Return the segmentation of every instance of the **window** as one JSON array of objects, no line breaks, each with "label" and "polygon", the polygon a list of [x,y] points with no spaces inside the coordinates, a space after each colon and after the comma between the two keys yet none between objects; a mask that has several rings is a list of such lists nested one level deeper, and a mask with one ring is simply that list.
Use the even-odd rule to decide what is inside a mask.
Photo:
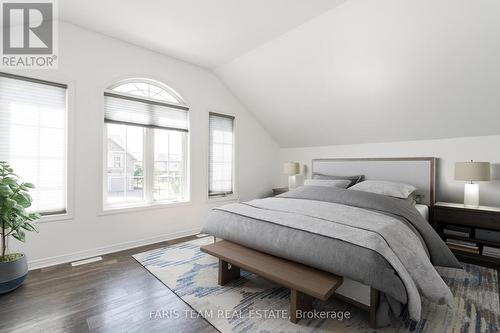
[{"label": "window", "polygon": [[226,196],[233,194],[234,188],[234,117],[213,113],[209,113],[209,187],[208,191],[209,197]]},{"label": "window", "polygon": [[35,184],[36,188],[29,192],[33,198],[33,203],[30,209],[45,215],[62,214],[67,213],[67,86],[60,84],[12,75],[0,72],[0,159],[9,162],[19,176],[21,180]]},{"label": "window", "polygon": [[105,94],[105,134],[106,160],[104,190],[104,208],[110,209],[158,203],[187,201],[189,197],[187,171],[188,109],[178,94],[169,88],[154,81],[140,79],[123,81],[107,90]]},{"label": "window", "polygon": [[119,156],[114,156],[114,160],[113,167],[116,168],[120,168],[121,166],[121,158],[123,157]]}]

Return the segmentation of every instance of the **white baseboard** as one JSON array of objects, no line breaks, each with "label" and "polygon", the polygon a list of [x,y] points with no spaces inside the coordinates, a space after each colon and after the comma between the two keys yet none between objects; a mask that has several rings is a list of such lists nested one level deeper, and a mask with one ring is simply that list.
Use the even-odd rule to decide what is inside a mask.
[{"label": "white baseboard", "polygon": [[199,228],[157,236],[156,237],[121,243],[82,251],[52,257],[33,260],[28,260],[29,270],[33,270],[80,260],[92,257],[98,256],[130,249],[143,246],[179,238],[198,234],[201,230],[201,227]]}]

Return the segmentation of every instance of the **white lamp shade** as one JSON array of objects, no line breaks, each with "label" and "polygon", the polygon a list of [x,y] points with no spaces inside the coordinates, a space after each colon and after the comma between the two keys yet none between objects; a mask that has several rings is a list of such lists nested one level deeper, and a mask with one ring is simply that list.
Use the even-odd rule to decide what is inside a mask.
[{"label": "white lamp shade", "polygon": [[285,162],[283,168],[283,173],[286,175],[295,175],[299,173],[300,173],[300,164],[297,162]]},{"label": "white lamp shade", "polygon": [[470,161],[472,162],[455,162],[455,180],[470,181],[490,181],[490,162],[476,162]]}]

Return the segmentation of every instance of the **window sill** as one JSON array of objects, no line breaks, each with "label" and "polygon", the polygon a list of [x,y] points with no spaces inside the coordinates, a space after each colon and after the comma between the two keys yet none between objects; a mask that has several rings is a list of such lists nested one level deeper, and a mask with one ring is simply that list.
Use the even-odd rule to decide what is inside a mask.
[{"label": "window sill", "polygon": [[107,207],[103,208],[101,212],[97,215],[102,216],[125,213],[134,212],[145,211],[155,209],[161,209],[178,207],[187,206],[191,205],[191,201],[177,201],[173,202],[161,202],[142,204],[133,205],[125,206],[115,206]]},{"label": "window sill", "polygon": [[239,196],[236,194],[231,194],[233,195],[226,196],[222,196],[208,197],[207,202],[209,203],[213,203],[231,201],[239,201]]},{"label": "window sill", "polygon": [[34,222],[41,223],[51,222],[62,221],[71,220],[73,219],[73,215],[70,213],[63,213],[65,214],[61,214],[47,215],[43,216],[39,219]]}]

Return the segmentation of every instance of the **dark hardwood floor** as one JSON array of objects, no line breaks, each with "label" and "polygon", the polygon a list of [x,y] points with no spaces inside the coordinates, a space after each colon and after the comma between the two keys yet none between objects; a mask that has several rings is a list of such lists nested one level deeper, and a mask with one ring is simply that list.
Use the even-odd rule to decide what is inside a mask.
[{"label": "dark hardwood floor", "polygon": [[13,292],[0,296],[0,332],[148,332],[217,332],[208,322],[201,318],[186,318],[182,316],[176,319],[166,315],[160,319],[151,318],[151,312],[160,311],[176,311],[183,314],[190,307],[132,258],[133,254],[192,239],[193,237],[189,237],[142,247],[103,256],[103,261],[72,267],[69,263],[48,268],[31,271],[23,286]]}]

